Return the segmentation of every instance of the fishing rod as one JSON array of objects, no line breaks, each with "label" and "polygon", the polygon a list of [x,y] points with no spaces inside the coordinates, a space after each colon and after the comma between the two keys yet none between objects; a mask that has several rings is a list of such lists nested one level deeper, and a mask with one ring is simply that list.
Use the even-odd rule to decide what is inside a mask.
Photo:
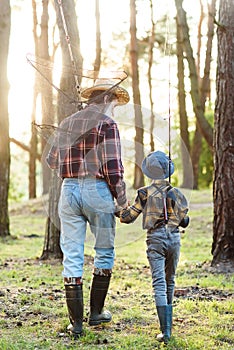
[{"label": "fishing rod", "polygon": [[[72,98],[61,89],[54,84],[43,71],[45,69],[54,69],[54,65],[50,62],[48,62],[42,59],[37,57],[33,58],[32,54],[27,54],[26,58],[28,62],[56,91],[63,94],[66,98],[71,103],[78,105],[78,110],[83,110],[83,103],[89,104],[96,101],[96,97],[87,100],[81,99],[81,87],[79,81],[82,77],[93,80],[97,77],[97,73],[93,70],[89,70],[81,68],[77,69],[76,62],[72,50],[71,42],[66,21],[63,6],[62,0],[56,0],[59,7],[63,26],[67,44],[71,62],[72,66],[64,66],[63,70],[73,74],[75,79],[77,94],[77,98]],[[111,87],[100,94],[104,96],[116,88],[129,76],[124,70],[122,71],[99,71],[98,74],[99,79],[109,79],[117,80],[117,82],[110,86]],[[33,123],[33,125],[41,134],[42,130],[53,133],[56,129],[59,133],[63,131],[58,126],[47,124],[40,124]],[[66,129],[64,132],[68,132]],[[42,71],[40,68],[41,65]]]},{"label": "fishing rod", "polygon": [[77,102],[77,100],[73,99],[67,94],[62,90],[55,85],[54,83],[49,80],[47,76],[43,73],[42,72],[38,67],[38,66],[42,64],[38,62],[38,57],[35,61],[35,63],[34,64],[32,58],[30,58],[30,54],[27,54],[26,57],[27,62],[45,79],[57,92],[61,93],[72,103],[76,104]]},{"label": "fishing rod", "polygon": [[171,156],[171,46],[170,39],[169,16],[167,13],[167,29],[166,36],[164,53],[166,54],[166,50],[168,47],[168,148],[169,166],[169,182],[171,182],[171,161],[172,163]]},{"label": "fishing rod", "polygon": [[[70,58],[75,74],[77,71],[76,62],[74,58],[74,56],[72,50],[70,38],[68,31],[62,3],[62,0],[57,0],[58,6],[59,4],[60,12],[61,16],[64,30],[67,43],[70,56]],[[123,80],[125,80],[128,76],[128,74],[124,71],[123,70],[124,75],[123,78],[120,78],[120,81],[113,85],[108,89],[101,94],[105,95],[107,94],[111,91],[114,90],[117,86],[121,84]],[[78,78],[78,75],[74,74],[76,85],[78,99],[78,103],[81,105],[82,105],[81,98],[81,90]],[[95,97],[92,101],[93,102],[95,101]],[[89,103],[91,102],[90,100]]]}]

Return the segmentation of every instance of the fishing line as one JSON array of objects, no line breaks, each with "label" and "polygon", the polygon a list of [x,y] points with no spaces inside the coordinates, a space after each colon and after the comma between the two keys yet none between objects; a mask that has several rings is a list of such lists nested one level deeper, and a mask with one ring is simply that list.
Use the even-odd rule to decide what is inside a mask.
[{"label": "fishing line", "polygon": [[[31,54],[27,54],[26,58],[28,62],[56,91],[63,94],[70,103],[78,105],[78,110],[82,110],[83,108],[82,104],[84,103],[89,104],[93,102],[98,98],[106,95],[113,90],[125,80],[129,75],[124,71],[108,71],[98,70],[98,79],[104,79],[102,80],[112,79],[113,84],[111,84],[110,88],[100,93],[99,97],[95,97],[91,99],[85,100],[86,99],[81,100],[81,88],[79,82],[82,78],[91,79],[93,82],[97,77],[97,71],[94,70],[80,69],[77,68],[73,53],[69,34],[62,4],[62,0],[57,0],[58,5],[59,7],[66,40],[68,47],[69,54],[72,67],[64,65],[63,64],[62,71],[73,75],[75,80],[77,92],[77,96],[78,100],[71,97],[53,83],[47,76],[43,71],[47,69],[54,71],[55,67],[54,63],[45,60],[35,56]],[[67,133],[67,130],[62,130],[57,126],[49,124],[43,124],[39,125],[34,122],[33,125],[42,136],[48,139],[50,135],[55,131],[63,132]],[[42,134],[46,133],[46,135]]]},{"label": "fishing line", "polygon": [[166,22],[166,37],[164,51],[164,53],[165,57],[167,52],[168,56],[168,148],[169,166],[169,183],[171,180],[171,132],[171,52],[170,33],[170,19],[167,11]]}]

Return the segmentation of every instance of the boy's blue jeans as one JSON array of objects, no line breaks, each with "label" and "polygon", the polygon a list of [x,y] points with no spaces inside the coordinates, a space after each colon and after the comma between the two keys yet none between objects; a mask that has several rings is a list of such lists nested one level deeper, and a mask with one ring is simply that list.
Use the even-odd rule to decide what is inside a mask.
[{"label": "boy's blue jeans", "polygon": [[155,300],[156,306],[162,306],[172,304],[174,294],[175,278],[176,270],[179,259],[180,251],[180,234],[178,230],[172,232],[168,232],[165,227],[161,229],[147,234],[147,257],[150,265],[152,276],[152,285],[154,290]]},{"label": "boy's blue jeans", "polygon": [[114,211],[115,207],[113,197],[106,182],[101,179],[97,179],[90,177],[84,178],[66,178],[63,181],[59,203],[59,215],[61,223],[61,229],[60,244],[63,255],[63,277],[83,277],[84,253],[84,247],[86,236],[87,222],[95,239],[94,250],[95,248],[94,267],[104,269],[112,269],[114,262],[114,258],[115,254],[114,250],[115,228],[115,220]]}]

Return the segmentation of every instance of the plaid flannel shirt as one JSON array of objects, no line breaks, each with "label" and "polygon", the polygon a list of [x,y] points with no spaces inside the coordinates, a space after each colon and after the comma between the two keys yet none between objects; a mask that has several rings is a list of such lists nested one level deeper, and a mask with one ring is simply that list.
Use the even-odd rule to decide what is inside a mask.
[{"label": "plaid flannel shirt", "polygon": [[168,227],[172,230],[178,227],[181,221],[186,215],[188,211],[188,204],[186,198],[178,188],[171,187],[169,182],[165,180],[154,180],[151,185],[140,188],[137,192],[137,195],[134,204],[128,208],[121,211],[120,216],[120,221],[124,223],[129,223],[134,222],[141,213],[143,213],[143,220],[142,225],[144,230],[145,229],[149,232],[166,225],[165,220],[163,201],[163,194],[166,199],[166,203],[168,220]]},{"label": "plaid flannel shirt", "polygon": [[100,105],[90,105],[83,110],[72,115],[64,119],[61,123],[55,136],[50,150],[46,159],[50,168],[57,169],[61,178],[69,178],[91,176],[105,180],[108,184],[113,197],[116,198],[118,205],[122,206],[126,206],[126,187],[123,178],[124,170],[121,159],[121,149],[119,131],[115,121],[102,113]]}]

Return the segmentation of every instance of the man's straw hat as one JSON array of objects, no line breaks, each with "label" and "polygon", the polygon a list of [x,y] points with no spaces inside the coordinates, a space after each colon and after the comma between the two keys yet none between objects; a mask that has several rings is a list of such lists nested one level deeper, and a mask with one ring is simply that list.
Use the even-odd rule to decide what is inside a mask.
[{"label": "man's straw hat", "polygon": [[110,92],[113,92],[117,97],[118,101],[118,105],[123,105],[129,102],[130,98],[128,92],[123,88],[118,85],[112,89],[110,88],[116,84],[116,82],[111,80],[101,79],[97,79],[95,82],[93,87],[89,88],[86,89],[81,92],[81,96],[86,99],[88,100],[90,97],[93,91],[106,91],[110,89],[111,89]]}]

